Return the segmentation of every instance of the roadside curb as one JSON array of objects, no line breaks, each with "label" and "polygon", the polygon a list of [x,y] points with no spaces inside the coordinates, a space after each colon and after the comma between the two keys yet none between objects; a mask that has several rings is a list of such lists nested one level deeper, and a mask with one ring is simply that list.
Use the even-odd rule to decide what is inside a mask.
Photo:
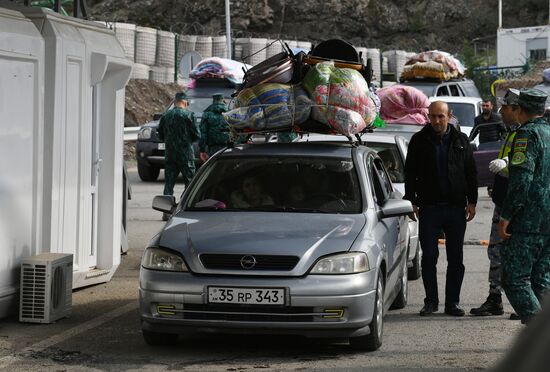
[{"label": "roadside curb", "polygon": [[[468,240],[464,241],[463,245],[478,245],[487,246],[489,245],[489,241],[487,240]],[[445,244],[445,239],[439,239],[438,242],[440,244]]]}]

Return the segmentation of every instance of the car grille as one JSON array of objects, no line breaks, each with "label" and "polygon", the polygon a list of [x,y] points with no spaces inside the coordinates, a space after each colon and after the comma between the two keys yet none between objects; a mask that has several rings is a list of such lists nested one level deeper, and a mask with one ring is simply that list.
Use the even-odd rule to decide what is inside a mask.
[{"label": "car grille", "polygon": [[[273,255],[254,255],[232,254],[201,254],[200,259],[204,267],[208,269],[242,270],[285,271],[289,271],[293,269],[299,261],[299,257],[295,256]],[[256,262],[253,267],[246,269],[240,264],[243,257],[253,257]]]},{"label": "car grille", "polygon": [[292,307],[270,306],[229,305],[223,304],[184,304],[183,319],[194,320],[213,320],[236,321],[261,322],[310,322],[314,321],[314,307]]}]

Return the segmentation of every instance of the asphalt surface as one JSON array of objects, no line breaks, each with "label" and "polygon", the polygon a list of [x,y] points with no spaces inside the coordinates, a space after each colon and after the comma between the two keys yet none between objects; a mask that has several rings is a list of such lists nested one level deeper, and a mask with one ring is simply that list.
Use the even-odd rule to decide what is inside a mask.
[{"label": "asphalt surface", "polygon": [[[490,368],[506,353],[518,332],[523,328],[519,322],[507,320],[512,308],[506,303],[504,316],[454,318],[440,313],[431,317],[419,317],[418,313],[422,305],[424,294],[421,280],[410,282],[409,303],[404,309],[389,312],[385,317],[384,344],[380,350],[368,353],[351,350],[345,340],[312,340],[294,337],[201,335],[182,337],[178,343],[167,347],[148,347],[141,336],[137,299],[138,278],[140,257],[149,239],[162,227],[161,214],[151,209],[152,196],[163,192],[163,173],[158,182],[144,183],[138,179],[135,164],[130,164],[129,175],[132,187],[132,199],[129,203],[128,217],[129,250],[111,282],[74,291],[72,316],[49,325],[22,324],[14,317],[0,320],[0,370],[19,371],[159,371],[182,370],[196,371],[331,370],[408,371],[412,370],[443,371],[477,370]],[[466,239],[470,244],[464,247],[466,272],[461,298],[466,311],[484,301],[488,293],[486,248],[481,241],[488,239],[492,209],[492,205],[484,190],[480,189],[481,196],[474,221],[468,224]],[[444,289],[445,251],[442,247],[438,268],[439,290],[442,299]],[[177,184],[176,195],[182,191],[182,184]]]}]

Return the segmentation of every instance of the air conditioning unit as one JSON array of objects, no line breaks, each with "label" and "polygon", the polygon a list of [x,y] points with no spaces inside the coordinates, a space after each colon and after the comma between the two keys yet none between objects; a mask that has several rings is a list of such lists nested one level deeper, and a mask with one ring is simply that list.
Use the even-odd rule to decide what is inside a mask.
[{"label": "air conditioning unit", "polygon": [[72,304],[72,290],[73,254],[45,253],[35,256],[24,258],[21,265],[20,300],[20,306],[19,319],[21,322],[44,323],[51,323],[59,319],[70,315]]}]

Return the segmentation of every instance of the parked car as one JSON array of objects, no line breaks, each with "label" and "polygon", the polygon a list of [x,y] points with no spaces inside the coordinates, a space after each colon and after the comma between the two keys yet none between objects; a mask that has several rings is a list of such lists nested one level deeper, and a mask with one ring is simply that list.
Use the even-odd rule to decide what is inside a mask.
[{"label": "parked car", "polygon": [[464,78],[462,79],[452,79],[447,81],[429,80],[420,80],[402,81],[400,84],[414,87],[422,91],[429,97],[440,97],[444,96],[457,97],[476,97],[480,98],[479,92],[473,81],[469,79]]},{"label": "parked car", "polygon": [[[158,177],[161,169],[165,168],[165,143],[159,139],[158,132],[158,125],[162,114],[155,114],[152,121],[143,125],[138,133],[138,138],[136,144],[136,154],[138,173],[141,180],[146,181],[155,181]],[[212,95],[218,93],[223,93],[226,99],[231,99],[231,96],[235,89],[234,85],[227,80],[223,79],[205,79],[201,80],[196,80],[196,87],[186,91],[189,103],[189,110],[193,112],[199,124],[203,112],[212,102]],[[200,165],[200,161],[198,157],[198,142],[195,146],[196,165]],[[171,103],[165,111],[173,107]]]},{"label": "parked car", "polygon": [[[393,185],[401,194],[405,195],[404,177],[405,179],[404,169],[409,140],[401,135],[389,134],[379,134],[377,129],[375,133],[362,134],[362,139],[367,143],[368,147],[376,151],[382,160]],[[408,268],[408,280],[414,280],[419,279],[421,275],[421,253],[418,235],[418,222],[408,218],[408,230],[407,251],[408,260],[407,264]],[[334,135],[310,134],[306,134],[296,140],[302,142],[341,142],[346,140],[345,137]]]},{"label": "parked car", "polygon": [[153,345],[175,342],[178,334],[201,331],[248,334],[288,334],[314,337],[349,338],[351,346],[365,350],[377,350],[382,344],[384,315],[390,307],[401,308],[406,305],[408,294],[407,263],[407,214],[412,213],[412,206],[393,186],[381,160],[372,149],[362,145],[347,143],[294,143],[240,144],[217,153],[202,166],[176,205],[174,197],[156,196],[152,203],[155,210],[174,213],[161,232],[152,239],[142,257],[139,283],[140,311],[143,335],[147,343]]}]

